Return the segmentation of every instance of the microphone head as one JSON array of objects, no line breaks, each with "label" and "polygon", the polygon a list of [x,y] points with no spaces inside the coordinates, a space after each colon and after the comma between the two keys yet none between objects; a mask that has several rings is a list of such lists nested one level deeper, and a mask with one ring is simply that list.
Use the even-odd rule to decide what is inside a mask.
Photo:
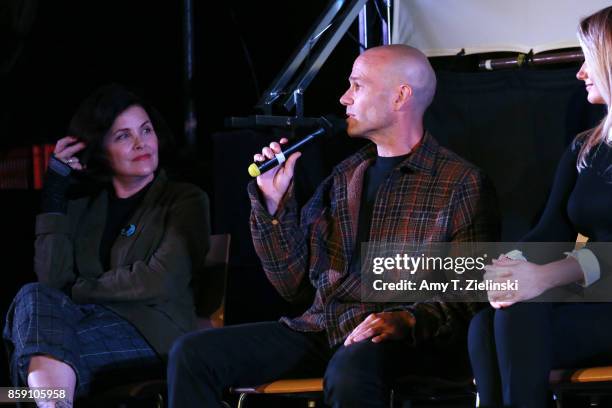
[{"label": "microphone head", "polygon": [[248,168],[248,172],[251,177],[258,177],[261,173],[256,163],[252,163]]}]

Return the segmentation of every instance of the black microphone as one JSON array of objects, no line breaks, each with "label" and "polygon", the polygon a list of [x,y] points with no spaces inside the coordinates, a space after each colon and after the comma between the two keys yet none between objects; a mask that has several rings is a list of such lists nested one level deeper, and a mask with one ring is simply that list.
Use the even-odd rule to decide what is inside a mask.
[{"label": "black microphone", "polygon": [[313,132],[298,140],[294,143],[288,146],[281,146],[281,151],[276,157],[262,163],[253,163],[249,166],[248,170],[250,177],[256,177],[268,171],[285,162],[287,157],[305,145],[325,134],[335,133],[346,128],[346,122],[344,121],[340,122],[336,120],[332,122],[330,118],[322,117],[319,119],[320,128]]}]

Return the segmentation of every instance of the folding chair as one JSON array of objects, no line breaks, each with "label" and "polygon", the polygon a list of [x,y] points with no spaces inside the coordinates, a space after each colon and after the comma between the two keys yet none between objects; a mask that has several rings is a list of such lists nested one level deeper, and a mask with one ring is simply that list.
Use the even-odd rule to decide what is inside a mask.
[{"label": "folding chair", "polygon": [[[474,406],[475,392],[472,376],[461,379],[445,379],[436,377],[411,375],[399,379],[391,391],[390,400],[390,408],[394,407],[398,403],[403,402],[403,407],[410,407],[412,402],[443,403],[455,403],[464,402],[469,406]],[[322,398],[323,390],[323,378],[308,378],[304,379],[283,379],[252,387],[237,387],[229,390],[233,393],[239,394],[239,398],[237,408],[244,408],[248,395],[273,395],[285,397],[294,397],[306,399],[309,408],[314,408]]]},{"label": "folding chair", "polygon": [[571,395],[589,397],[589,407],[598,407],[602,396],[608,396],[612,395],[612,366],[603,366],[601,367],[596,367],[577,369],[559,369],[551,371],[550,378],[551,388],[555,397],[557,408],[562,408],[566,398]]}]

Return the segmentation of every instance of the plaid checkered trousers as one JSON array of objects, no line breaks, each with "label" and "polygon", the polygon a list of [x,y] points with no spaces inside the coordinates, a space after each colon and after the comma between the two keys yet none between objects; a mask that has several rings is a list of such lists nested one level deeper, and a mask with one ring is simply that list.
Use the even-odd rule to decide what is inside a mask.
[{"label": "plaid checkered trousers", "polygon": [[47,355],[66,363],[74,369],[77,377],[76,397],[84,395],[89,391],[93,380],[109,372],[143,371],[144,367],[161,366],[161,360],[140,334],[130,323],[102,305],[92,304],[76,304],[63,292],[40,283],[30,283],[21,288],[12,303],[7,314],[3,335],[9,354],[12,381],[14,386],[26,385],[28,368],[31,357],[37,355]]}]

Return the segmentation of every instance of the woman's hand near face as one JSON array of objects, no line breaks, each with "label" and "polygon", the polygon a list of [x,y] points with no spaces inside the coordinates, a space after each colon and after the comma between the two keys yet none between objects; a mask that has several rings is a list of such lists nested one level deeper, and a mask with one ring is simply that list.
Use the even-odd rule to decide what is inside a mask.
[{"label": "woman's hand near face", "polygon": [[59,160],[70,166],[73,170],[82,170],[86,167],[81,164],[75,154],[83,150],[86,146],[84,142],[80,141],[77,137],[71,136],[67,136],[58,140],[55,146],[54,152],[54,156]]}]

